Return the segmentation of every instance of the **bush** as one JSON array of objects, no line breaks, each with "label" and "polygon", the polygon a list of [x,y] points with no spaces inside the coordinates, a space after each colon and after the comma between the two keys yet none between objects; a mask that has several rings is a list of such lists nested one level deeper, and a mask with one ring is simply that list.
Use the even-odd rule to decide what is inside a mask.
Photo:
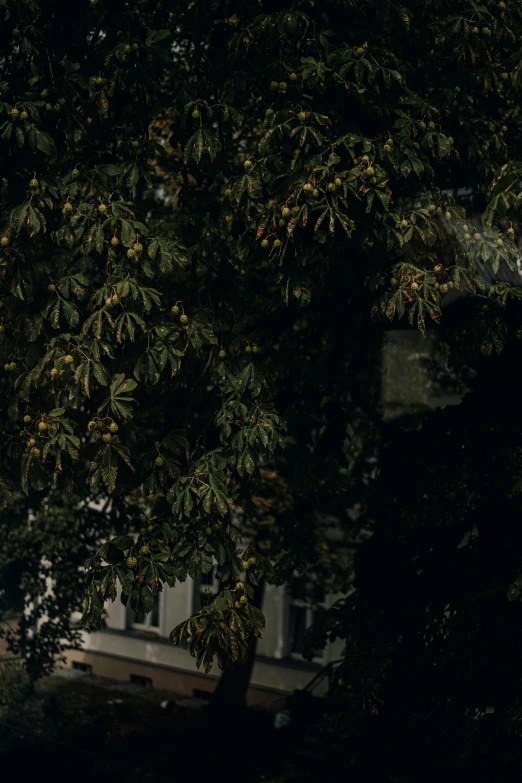
[{"label": "bush", "polygon": [[52,726],[49,722],[45,707],[45,700],[37,695],[27,673],[23,669],[18,661],[8,661],[0,664],[0,752],[5,752],[22,746],[26,748],[30,744],[42,742],[31,733],[39,733],[48,734]]}]

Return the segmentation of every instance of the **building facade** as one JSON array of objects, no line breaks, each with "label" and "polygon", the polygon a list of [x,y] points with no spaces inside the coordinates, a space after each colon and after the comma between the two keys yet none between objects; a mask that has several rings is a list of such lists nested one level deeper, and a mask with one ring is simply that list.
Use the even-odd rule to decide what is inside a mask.
[{"label": "building facade", "polygon": [[[106,628],[92,633],[83,632],[83,649],[68,651],[65,666],[83,669],[99,676],[144,684],[185,697],[209,698],[217,684],[220,673],[216,663],[209,675],[197,669],[195,660],[185,649],[170,644],[169,633],[174,627],[199,609],[206,590],[215,587],[212,574],[199,581],[190,578],[172,588],[165,585],[153,611],[147,615],[135,613],[118,599],[107,604]],[[266,629],[258,644],[248,697],[249,704],[273,701],[305,685],[328,663],[341,657],[342,642],[329,643],[312,662],[305,661],[301,655],[304,631],[313,620],[314,607],[306,602],[294,599],[286,586],[267,585],[264,594],[263,609],[266,619]],[[317,596],[318,602],[328,608],[339,596]]]},{"label": "building facade", "polygon": [[[184,649],[170,644],[169,634],[175,626],[199,610],[208,590],[216,591],[218,586],[213,572],[199,580],[188,579],[172,588],[165,585],[153,611],[146,615],[137,615],[118,600],[107,603],[107,628],[91,633],[83,632],[83,648],[67,652],[67,666],[86,669],[94,674],[121,680],[147,683],[159,689],[188,697],[193,696],[208,697],[216,687],[220,674],[217,664],[207,676],[196,668],[195,659]],[[306,686],[319,670],[342,655],[343,641],[329,643],[312,662],[305,661],[301,654],[305,629],[313,622],[314,606],[292,597],[303,592],[283,586],[266,585],[264,594],[263,609],[266,620],[266,629],[257,646],[257,652],[248,697],[250,704],[273,700]],[[381,401],[383,419],[389,421],[398,416],[460,401],[460,394],[452,389],[441,389],[434,376],[433,361],[438,364],[436,336],[432,333],[423,336],[419,331],[402,329],[385,332],[383,336],[381,364]],[[314,605],[330,606],[341,596],[316,594]],[[342,535],[338,545],[343,548]]]}]

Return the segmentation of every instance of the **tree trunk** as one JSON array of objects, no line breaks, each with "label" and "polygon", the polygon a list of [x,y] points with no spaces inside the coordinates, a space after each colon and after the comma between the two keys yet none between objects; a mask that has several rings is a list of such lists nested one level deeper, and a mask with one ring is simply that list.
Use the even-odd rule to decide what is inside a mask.
[{"label": "tree trunk", "polygon": [[[214,693],[210,707],[221,711],[242,709],[246,706],[246,697],[253,668],[257,643],[257,637],[251,636],[248,641],[248,649],[247,658],[245,662],[224,670]],[[262,607],[265,584],[263,580],[260,584],[254,587],[253,605],[258,608]]]}]

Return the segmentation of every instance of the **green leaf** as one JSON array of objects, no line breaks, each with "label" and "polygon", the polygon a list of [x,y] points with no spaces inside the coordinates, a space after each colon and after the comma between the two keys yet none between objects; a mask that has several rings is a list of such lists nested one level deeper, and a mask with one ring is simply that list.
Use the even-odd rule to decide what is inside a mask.
[{"label": "green leaf", "polygon": [[213,133],[208,132],[200,127],[190,138],[185,146],[183,157],[185,164],[188,164],[191,156],[198,165],[204,154],[208,154],[211,161],[215,160],[220,144],[217,136]]},{"label": "green leaf", "polygon": [[24,224],[29,205],[28,203],[25,203],[16,208],[11,212],[10,219],[10,223],[12,230],[16,233],[20,232]]},{"label": "green leaf", "polygon": [[13,503],[14,497],[14,487],[11,482],[1,477],[0,478],[0,507],[5,509]]},{"label": "green leaf", "polygon": [[98,222],[94,228],[93,231],[94,246],[97,252],[100,253],[103,251],[104,245],[104,237],[103,230],[101,222]]},{"label": "green leaf", "polygon": [[127,379],[123,374],[119,374],[114,377],[110,387],[110,396],[100,405],[98,410],[101,413],[109,409],[115,417],[128,418],[132,415],[133,410],[130,404],[136,400],[127,394],[137,387],[137,383],[132,379]]},{"label": "green leaf", "polygon": [[103,481],[107,488],[108,493],[111,494],[116,487],[117,469],[117,457],[115,452],[109,444],[102,447],[103,455],[100,468]]},{"label": "green leaf", "polygon": [[54,146],[53,138],[46,133],[40,130],[35,129],[35,137],[36,147],[47,155],[53,152]]},{"label": "green leaf", "polygon": [[108,386],[108,376],[106,371],[100,362],[95,361],[93,364],[93,369],[94,375],[97,381],[103,386]]},{"label": "green leaf", "polygon": [[133,162],[127,169],[125,173],[127,186],[131,189],[135,188],[138,182],[139,178],[139,170],[137,165]]},{"label": "green leaf", "polygon": [[70,327],[75,327],[79,322],[79,311],[77,307],[71,303],[66,301],[62,301],[62,307],[63,313]]},{"label": "green leaf", "polygon": [[170,37],[172,33],[169,29],[162,29],[158,30],[149,30],[145,44],[148,46],[155,44],[164,39]]},{"label": "green leaf", "polygon": [[121,240],[124,245],[127,246],[136,242],[136,233],[131,223],[125,220],[121,220]]}]

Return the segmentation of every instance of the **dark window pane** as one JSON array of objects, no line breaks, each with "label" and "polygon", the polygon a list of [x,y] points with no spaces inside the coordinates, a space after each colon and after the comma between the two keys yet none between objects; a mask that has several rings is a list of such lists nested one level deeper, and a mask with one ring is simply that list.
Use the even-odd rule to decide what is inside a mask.
[{"label": "dark window pane", "polygon": [[[315,653],[315,657],[322,658],[324,655],[326,647],[324,646],[320,649],[316,648]],[[315,621],[316,617],[316,612],[314,611],[315,612],[311,612],[310,619],[310,624],[313,625]]]},{"label": "dark window pane", "polygon": [[131,673],[129,678],[130,682],[141,687],[148,688],[152,688],[153,683],[151,678],[145,677],[141,675],[133,674]]},{"label": "dark window pane", "polygon": [[212,585],[215,572],[215,568],[212,568],[210,572],[205,574],[206,573],[201,573],[200,576],[199,581],[201,585],[207,585],[211,586]]},{"label": "dark window pane", "polygon": [[146,616],[144,612],[138,611],[134,613],[134,617],[133,622],[135,624],[144,624],[145,622],[145,618]]},{"label": "dark window pane", "polygon": [[323,586],[319,584],[314,584],[305,577],[297,577],[293,576],[291,585],[290,594],[294,600],[311,601],[318,603],[323,603],[325,599],[325,595]]},{"label": "dark window pane", "polygon": [[304,600],[306,596],[306,577],[300,576],[294,576],[292,579],[291,590],[291,594],[294,599]]},{"label": "dark window pane", "polygon": [[147,625],[154,627],[159,627],[159,592],[155,598],[155,603],[151,613],[149,613],[149,618],[146,613],[142,611],[138,611],[133,614],[132,624]]},{"label": "dark window pane", "polygon": [[152,627],[159,627],[159,592],[156,597],[154,606],[151,614],[151,618],[150,623]]},{"label": "dark window pane", "polygon": [[307,617],[307,612],[306,608],[298,606],[291,606],[289,619],[290,623],[290,646],[291,652],[301,654],[303,650],[304,635],[307,625],[306,619]]},{"label": "dark window pane", "polygon": [[212,692],[210,691],[198,689],[193,689],[193,697],[196,698],[203,699],[207,701],[210,701],[212,697]]}]

